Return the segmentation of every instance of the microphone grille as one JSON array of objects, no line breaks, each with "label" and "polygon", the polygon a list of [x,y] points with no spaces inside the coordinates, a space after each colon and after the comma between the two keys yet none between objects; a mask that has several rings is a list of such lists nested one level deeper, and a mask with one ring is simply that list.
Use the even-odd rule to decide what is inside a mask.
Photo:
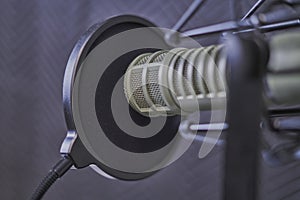
[{"label": "microphone grille", "polygon": [[126,72],[124,82],[124,89],[126,97],[128,101],[134,108],[139,110],[143,112],[149,112],[154,110],[161,111],[165,111],[169,110],[162,96],[159,83],[159,71],[162,63],[168,51],[159,51],[154,53],[146,53],[139,56],[132,61]]}]

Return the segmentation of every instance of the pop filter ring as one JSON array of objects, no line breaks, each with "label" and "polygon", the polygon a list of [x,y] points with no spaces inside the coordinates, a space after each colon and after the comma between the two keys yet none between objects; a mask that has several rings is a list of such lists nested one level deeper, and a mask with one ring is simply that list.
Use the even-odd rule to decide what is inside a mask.
[{"label": "pop filter ring", "polygon": [[[63,101],[65,118],[68,130],[67,136],[62,145],[61,150],[61,154],[68,154],[72,159],[76,168],[82,168],[94,164],[105,173],[113,177],[123,180],[136,180],[145,178],[155,173],[156,172],[137,173],[125,172],[114,169],[102,163],[89,152],[77,134],[72,109],[72,97],[74,81],[78,71],[85,59],[94,48],[109,37],[124,31],[136,28],[151,27],[156,27],[154,24],[140,17],[128,15],[124,15],[111,18],[103,22],[94,25],[81,37],[74,47],[68,61],[65,73],[63,85]],[[180,122],[179,117],[167,117],[168,124],[163,128],[166,130],[175,130],[176,134]],[[143,116],[138,114],[133,114],[134,118],[133,120],[137,122],[146,123],[147,119]],[[132,56],[132,60],[136,57],[136,53],[143,53],[157,51],[154,49],[143,49],[136,51],[138,52],[127,54]],[[174,136],[174,131],[170,131],[173,132],[168,140],[169,142]],[[164,36],[162,32],[161,34],[162,42]],[[165,43],[165,46],[171,47]],[[131,113],[135,111],[131,111]]]}]

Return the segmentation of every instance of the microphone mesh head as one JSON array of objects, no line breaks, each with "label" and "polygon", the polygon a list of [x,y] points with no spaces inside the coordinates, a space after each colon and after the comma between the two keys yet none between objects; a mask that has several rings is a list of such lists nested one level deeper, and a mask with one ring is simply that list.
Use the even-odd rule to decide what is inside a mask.
[{"label": "microphone mesh head", "polygon": [[125,75],[124,83],[124,89],[126,97],[131,106],[139,111],[144,113],[148,113],[155,110],[160,112],[169,110],[162,96],[159,83],[159,72],[162,62],[164,58],[167,53],[166,51],[158,51],[160,52],[142,54],[132,61]]}]

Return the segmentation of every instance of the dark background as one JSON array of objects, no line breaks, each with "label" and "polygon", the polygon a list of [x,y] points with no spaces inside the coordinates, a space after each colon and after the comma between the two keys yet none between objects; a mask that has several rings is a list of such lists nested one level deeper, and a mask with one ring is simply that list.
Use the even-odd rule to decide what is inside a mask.
[{"label": "dark background", "polygon": [[[121,0],[100,1],[43,0],[17,1],[1,0],[0,5],[0,112],[1,116],[0,125],[0,200],[28,199],[30,195],[41,179],[59,158],[59,150],[66,133],[62,103],[62,82],[66,62],[73,46],[79,38],[91,25],[114,15],[127,14],[135,14],[146,18],[162,27],[171,28],[179,17],[190,4],[192,0],[153,0],[149,1]],[[200,144],[195,144],[184,156],[172,165],[150,178],[136,182],[128,182],[109,180],[102,177],[89,168],[81,170],[71,170],[49,190],[44,199],[72,199],[76,200],[87,199],[175,199],[193,199],[216,200],[221,199],[222,189],[222,160],[223,152],[222,148],[218,147],[204,159],[200,160],[197,156]],[[268,200],[300,200],[300,163],[293,163],[283,167],[273,168],[262,165],[260,193],[261,199]],[[187,25],[186,29],[228,20],[230,16],[228,0],[207,0],[204,6]],[[244,0],[239,2],[240,15],[252,6],[255,0]],[[214,38],[209,40],[201,40],[205,44],[217,40]]]}]

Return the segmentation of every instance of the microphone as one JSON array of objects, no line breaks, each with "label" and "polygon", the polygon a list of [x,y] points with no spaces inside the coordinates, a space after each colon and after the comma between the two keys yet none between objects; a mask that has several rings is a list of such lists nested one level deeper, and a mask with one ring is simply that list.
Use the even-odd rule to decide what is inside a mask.
[{"label": "microphone", "polygon": [[[154,116],[159,115],[168,115],[166,116],[181,114],[183,115],[192,113],[198,110],[208,110],[212,109],[212,100],[214,104],[214,109],[223,107],[226,100],[226,78],[230,75],[226,61],[227,59],[227,53],[223,45],[214,45],[210,46],[192,49],[178,48],[170,50],[162,50],[152,53],[145,53],[140,55],[133,60],[126,71],[124,81],[124,90],[128,103],[137,111],[141,114]],[[270,49],[270,59],[267,68],[268,72],[265,78],[265,103],[270,106],[276,104],[292,106],[300,103],[300,70],[300,60],[298,55],[300,48],[300,35],[297,33],[284,33],[273,37],[269,43]],[[288,59],[282,58],[283,54]]]},{"label": "microphone", "polygon": [[124,83],[124,87],[125,95],[129,103],[134,109],[143,114],[160,115],[165,115],[186,114],[193,112],[199,108],[208,110],[211,106],[210,104],[212,97],[221,103],[226,96],[225,90],[226,88],[226,58],[225,58],[222,45],[213,45],[211,46],[193,49],[177,48],[167,51],[163,50],[152,53],[146,53],[139,56],[132,61],[125,74]]}]

